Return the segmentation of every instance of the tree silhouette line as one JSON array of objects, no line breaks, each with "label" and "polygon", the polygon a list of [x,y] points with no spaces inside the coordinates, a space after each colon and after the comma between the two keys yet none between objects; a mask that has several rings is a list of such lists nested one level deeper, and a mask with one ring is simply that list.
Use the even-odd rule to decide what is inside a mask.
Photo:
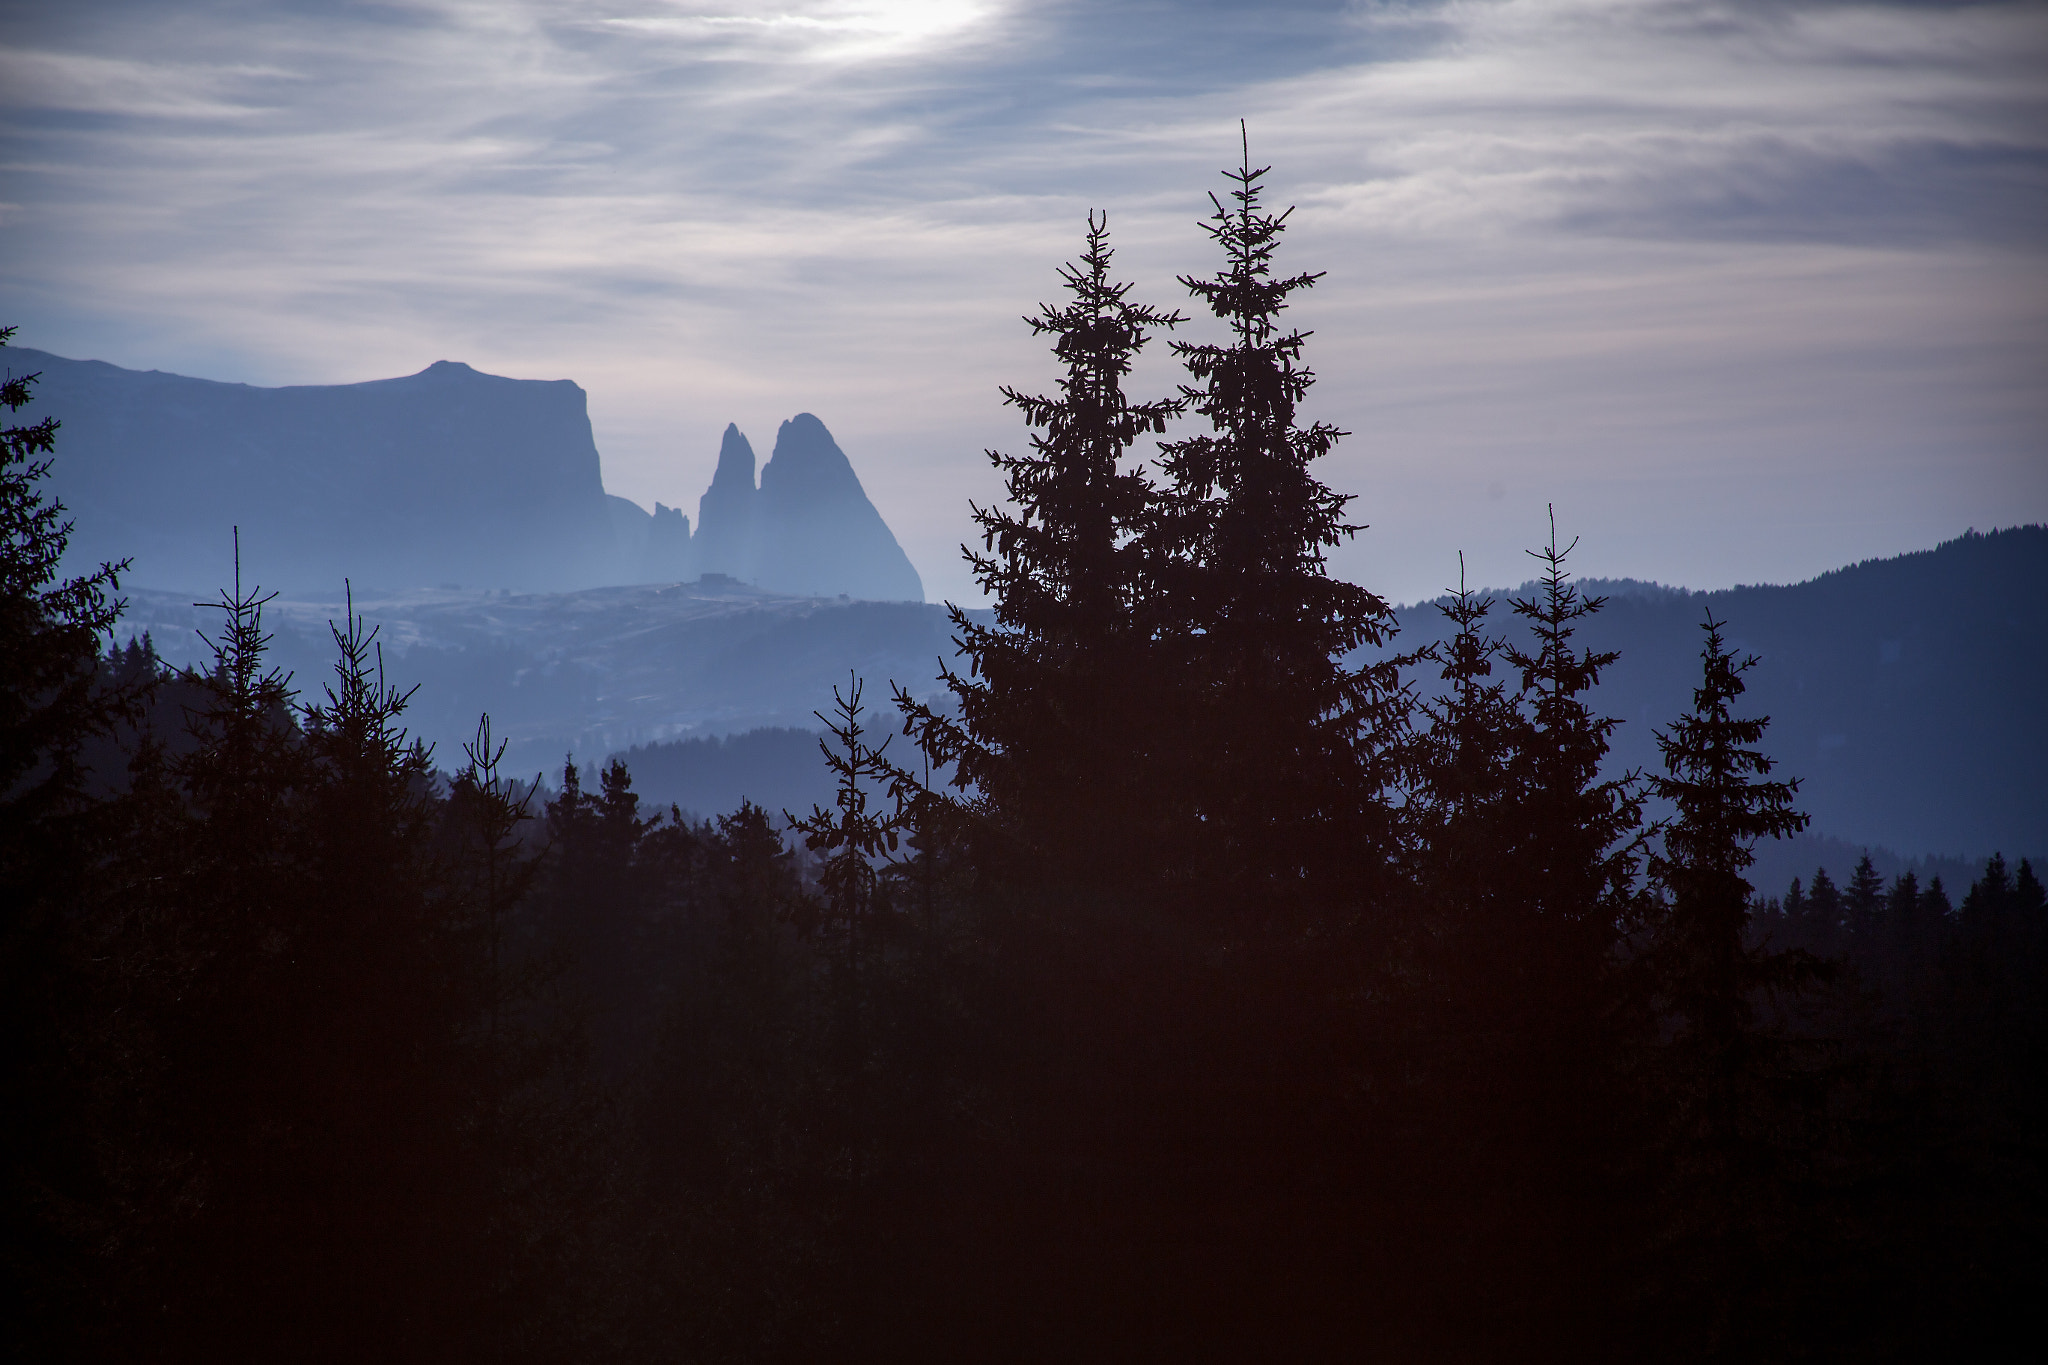
[{"label": "tree silhouette line", "polygon": [[1755,844],[1806,824],[1741,701],[1748,668],[1708,617],[1692,707],[1659,733],[1663,772],[1613,774],[1596,687],[1616,657],[1576,643],[1602,599],[1578,592],[1553,522],[1536,591],[1506,604],[1520,634],[1495,629],[1496,601],[1462,586],[1443,603],[1450,638],[1401,655],[1386,602],[1327,573],[1326,554],[1360,529],[1312,468],[1345,434],[1299,414],[1314,378],[1285,310],[1320,276],[1275,272],[1284,228],[1247,153],[1205,226],[1223,266],[1181,281],[1224,340],[1170,343],[1188,381],[1160,398],[1124,392],[1142,348],[1188,319],[1135,301],[1094,214],[1059,303],[1025,319],[1062,366],[1053,393],[1003,392],[1032,433],[1028,455],[992,454],[1007,500],[973,510],[992,622],[951,613],[964,658],[939,706],[900,691],[882,742],[857,677],[823,719],[835,804],[777,817],[750,804],[709,822],[642,808],[626,765],[515,779],[485,717],[452,774],[408,736],[373,630],[349,606],[317,701],[265,663],[264,594],[234,576],[207,670],[168,671],[144,639],[112,648],[122,564],[63,579],[64,511],[37,490],[57,444],[55,421],[7,429],[0,478],[0,852],[7,1340],[18,1359],[686,1359],[1407,1358],[1828,1359],[1967,1354],[2020,1338],[2043,1288],[2044,898],[2035,870],[1994,858],[1957,905],[1937,882],[1813,879],[1767,899],[1746,878]]}]

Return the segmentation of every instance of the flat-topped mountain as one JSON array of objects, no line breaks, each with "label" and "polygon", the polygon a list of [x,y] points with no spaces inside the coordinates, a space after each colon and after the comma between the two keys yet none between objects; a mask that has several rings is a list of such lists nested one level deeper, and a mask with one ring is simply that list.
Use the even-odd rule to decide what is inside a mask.
[{"label": "flat-topped mountain", "polygon": [[293,591],[331,593],[344,578],[386,590],[450,584],[541,592],[688,579],[711,571],[778,592],[921,601],[921,581],[823,424],[807,413],[786,423],[756,489],[752,450],[733,428],[694,536],[683,512],[658,504],[653,514],[605,491],[583,390],[573,382],[509,379],[443,360],[412,376],[354,384],[264,388],[119,367],[10,346],[1,358],[12,373],[41,372],[28,420],[55,415],[63,425],[49,486],[77,520],[69,560],[74,567],[132,556],[138,584],[209,594],[232,575],[233,528],[240,527],[245,566],[265,582]]},{"label": "flat-topped mountain", "polygon": [[70,553],[77,562],[133,556],[139,582],[199,590],[222,584],[231,573],[232,528],[240,526],[244,558],[280,585],[321,589],[346,577],[393,586],[455,581],[533,588],[587,586],[606,581],[615,561],[612,531],[583,390],[572,382],[501,379],[445,360],[409,377],[346,385],[265,388],[131,370],[10,347],[4,358],[15,372],[41,371],[30,416],[55,415],[62,424],[50,485],[77,521]]}]

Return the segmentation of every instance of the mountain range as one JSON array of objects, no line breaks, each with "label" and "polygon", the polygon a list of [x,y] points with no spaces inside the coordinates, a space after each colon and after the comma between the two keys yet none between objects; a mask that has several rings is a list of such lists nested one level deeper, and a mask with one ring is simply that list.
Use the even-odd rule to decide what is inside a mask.
[{"label": "mountain range", "polygon": [[[1763,846],[1758,885],[1774,890],[1824,852],[1882,846],[1903,857],[2042,854],[2048,845],[2048,527],[1965,535],[1933,550],[1846,567],[1802,584],[1697,592],[1642,583],[1585,583],[1609,600],[1581,625],[1575,644],[1620,652],[1593,694],[1593,706],[1618,720],[1611,768],[1661,771],[1656,733],[1692,705],[1703,622],[1711,612],[1737,647],[1758,657],[1738,713],[1772,718],[1762,746],[1801,787],[1797,804],[1814,818],[1809,840]],[[581,762],[625,755],[648,799],[715,814],[747,796],[774,809],[805,806],[828,786],[809,734],[835,687],[858,675],[883,713],[892,681],[923,698],[942,697],[937,666],[955,650],[942,607],[779,594],[708,575],[697,583],[534,594],[452,589],[357,595],[355,608],[380,625],[394,681],[422,684],[408,721],[452,763],[484,710],[524,771],[556,769],[571,750]],[[325,623],[344,610],[334,598],[281,598],[266,613],[280,662],[316,693],[334,658]],[[196,633],[218,617],[179,593],[134,592],[125,629],[152,632],[160,653],[179,663],[204,657]],[[1435,603],[1400,607],[1397,649],[1415,650],[1446,633]],[[1496,593],[1493,628],[1521,641],[1527,634],[1506,600],[1531,588]],[[1411,675],[1424,694],[1440,683],[1425,665]],[[727,739],[773,728],[737,747]]]},{"label": "mountain range", "polygon": [[[744,792],[679,776],[714,759],[728,776],[768,762],[769,741],[710,752],[708,742],[768,726],[791,753],[836,685],[860,675],[879,702],[891,681],[930,697],[952,633],[827,428],[808,412],[782,423],[765,466],[737,426],[728,426],[695,519],[657,502],[653,513],[605,491],[583,390],[569,381],[510,380],[445,361],[409,377],[349,385],[255,388],[7,348],[7,369],[42,375],[28,419],[54,414],[63,423],[50,485],[75,519],[69,569],[133,555],[130,629],[150,632],[173,663],[198,662],[208,612],[191,604],[231,580],[236,526],[244,580],[285,590],[268,614],[280,661],[316,690],[332,658],[325,622],[341,616],[343,579],[383,636],[395,678],[420,684],[412,721],[450,760],[485,710],[524,766],[639,748],[639,765],[697,805]],[[1800,788],[1816,837],[1921,856],[2048,850],[2048,527],[1965,535],[1929,551],[1856,564],[1799,584],[1696,592],[1631,581],[1584,583],[1609,600],[1579,625],[1581,646],[1619,651],[1593,702],[1621,722],[1613,738],[1614,770],[1659,769],[1658,732],[1691,704],[1703,620],[1712,615],[1738,649],[1757,657],[1745,705],[1773,720],[1764,746]],[[1400,651],[1441,639],[1447,624],[1432,602],[1400,608]],[[1527,639],[1507,599],[1530,591],[1496,592],[1495,629]],[[695,759],[657,747],[693,743]]]},{"label": "mountain range", "polygon": [[605,490],[583,390],[573,382],[509,379],[443,360],[412,376],[353,384],[264,388],[119,367],[10,346],[1,358],[12,373],[40,372],[28,420],[54,415],[62,424],[58,459],[48,485],[76,518],[70,566],[133,557],[132,581],[151,587],[205,591],[230,577],[237,526],[245,559],[267,582],[297,593],[334,593],[345,579],[390,592],[445,584],[534,592],[687,580],[712,572],[782,593],[922,601],[922,582],[823,423],[807,412],[783,423],[757,489],[752,448],[736,428],[728,428],[694,538],[686,515],[657,503],[653,514]]}]

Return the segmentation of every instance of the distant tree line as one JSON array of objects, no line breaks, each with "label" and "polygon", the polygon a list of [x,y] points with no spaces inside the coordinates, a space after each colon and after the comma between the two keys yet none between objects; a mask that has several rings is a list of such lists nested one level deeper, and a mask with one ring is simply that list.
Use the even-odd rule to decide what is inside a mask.
[{"label": "distant tree line", "polygon": [[992,623],[953,613],[966,661],[941,708],[900,693],[885,725],[853,678],[827,721],[835,799],[806,813],[650,814],[617,760],[587,790],[572,759],[553,790],[506,773],[487,718],[451,774],[403,731],[406,705],[359,616],[333,624],[336,668],[316,698],[267,666],[260,591],[224,591],[211,669],[169,672],[142,640],[110,651],[121,565],[62,579],[63,510],[38,493],[56,424],[8,429],[0,497],[0,962],[7,1343],[18,1359],[541,1359],[1554,1358],[1785,1360],[1975,1355],[2028,1336],[2042,1294],[2048,913],[2035,869],[1994,859],[1963,896],[1870,870],[1762,899],[1746,877],[1755,844],[1805,825],[1741,700],[1749,666],[1706,619],[1693,706],[1660,731],[1663,772],[1612,775],[1596,686],[1615,658],[1576,641],[1602,600],[1579,593],[1553,527],[1512,643],[1481,593],[1451,595],[1447,641],[1400,656],[1385,602],[1326,573],[1325,554],[1357,529],[1311,468],[1344,434],[1299,416],[1313,377],[1285,308],[1318,277],[1275,270],[1283,229],[1247,156],[1207,226],[1223,268],[1182,282],[1225,339],[1173,343],[1189,382],[1163,398],[1124,393],[1136,356],[1185,319],[1133,300],[1095,217],[1057,305],[1027,319],[1063,367],[1054,393],[1004,392],[1033,432],[1028,455],[992,454],[1008,498],[975,514]]}]

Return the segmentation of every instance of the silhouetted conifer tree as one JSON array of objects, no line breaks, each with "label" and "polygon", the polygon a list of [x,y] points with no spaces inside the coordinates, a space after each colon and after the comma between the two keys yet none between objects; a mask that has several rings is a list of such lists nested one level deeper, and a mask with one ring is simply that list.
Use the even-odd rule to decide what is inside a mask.
[{"label": "silhouetted conifer tree", "polygon": [[[134,712],[135,696],[107,688],[100,669],[101,641],[110,634],[123,604],[113,595],[128,561],[105,565],[79,578],[59,577],[71,527],[62,504],[37,487],[51,467],[59,421],[48,416],[34,424],[0,428],[0,881],[7,903],[0,942],[9,941],[49,908],[40,904],[56,883],[74,880],[83,851],[74,844],[78,819],[88,806],[81,755],[88,742]],[[0,400],[11,413],[29,404],[37,376],[10,373],[0,385]],[[0,327],[0,349],[17,329]]]},{"label": "silhouetted conifer tree", "polygon": [[[108,745],[156,679],[153,667],[125,677],[101,665],[100,650],[122,607],[114,594],[126,560],[71,579],[61,575],[70,528],[63,505],[38,487],[51,467],[58,421],[47,416],[36,423],[0,427],[0,1034],[6,1041],[0,1067],[0,1308],[0,1349],[24,1358],[57,1358],[78,1347],[77,1322],[97,1308],[93,1274],[103,1267],[94,1254],[112,1228],[91,1215],[110,1203],[95,1088],[122,1082],[112,1071],[122,1043],[105,1032],[110,1005],[95,998],[106,973],[94,964],[109,909],[97,870],[121,842],[123,813],[94,798],[88,748]],[[0,384],[0,402],[12,414],[31,402],[36,375],[10,370]],[[0,327],[0,349],[16,331]]]},{"label": "silhouetted conifer tree", "polygon": [[1004,477],[1008,506],[974,507],[983,550],[966,552],[977,582],[993,599],[995,623],[985,627],[953,608],[952,622],[970,662],[967,674],[944,670],[959,713],[943,717],[900,697],[915,732],[958,787],[971,787],[1028,851],[1033,876],[1057,870],[1089,878],[1122,877],[1145,837],[1145,811],[1171,792],[1156,770],[1160,745],[1182,748],[1184,736],[1161,724],[1161,707],[1170,705],[1170,682],[1158,676],[1151,643],[1155,627],[1136,539],[1153,512],[1154,493],[1144,474],[1124,464],[1132,445],[1182,409],[1180,398],[1132,402],[1122,386],[1153,330],[1174,327],[1181,318],[1130,301],[1131,285],[1113,280],[1106,218],[1090,214],[1084,255],[1059,271],[1071,301],[1024,318],[1035,335],[1050,336],[1063,372],[1055,395],[1001,390],[1033,430],[1029,455],[988,454]]},{"label": "silhouetted conifer tree", "polygon": [[1599,608],[1571,585],[1554,535],[1544,551],[1544,593],[1513,604],[1535,627],[1535,648],[1523,649],[1483,633],[1490,604],[1461,587],[1441,609],[1455,628],[1450,639],[1429,651],[1449,689],[1419,706],[1405,814],[1419,907],[1415,982],[1423,984],[1428,1090],[1417,1101],[1472,1153],[1457,1174],[1444,1177],[1469,1192],[1443,1213],[1466,1221],[1470,1242],[1491,1252],[1492,1296],[1518,1294],[1517,1315],[1576,1299],[1600,1273],[1585,1256],[1526,1270],[1534,1228],[1596,1247],[1614,1242],[1604,1190],[1624,1122],[1616,1087],[1628,1024],[1615,971],[1615,948],[1633,916],[1640,805],[1633,776],[1605,780],[1600,772],[1613,723],[1594,714],[1586,697],[1614,656],[1575,647],[1576,622]]},{"label": "silhouetted conifer tree", "polygon": [[1745,689],[1742,676],[1757,660],[1739,658],[1725,646],[1720,620],[1704,621],[1703,675],[1690,711],[1657,737],[1667,772],[1651,779],[1654,792],[1676,809],[1662,827],[1662,849],[1650,859],[1650,873],[1664,901],[1649,932],[1647,958],[1669,1037],[1663,1046],[1661,1103],[1671,1123],[1664,1169],[1670,1224],[1666,1247],[1684,1258],[1667,1290],[1676,1319],[1665,1330],[1686,1333],[1704,1355],[1764,1347],[1786,1324],[1753,1320],[1744,1312],[1769,1276],[1783,1273],[1782,1225],[1803,1166],[1818,1088],[1802,1075],[1796,1050],[1759,1019],[1767,992],[1795,988],[1814,972],[1807,954],[1756,946],[1748,935],[1753,889],[1744,876],[1758,839],[1796,834],[1808,820],[1792,806],[1798,782],[1770,780],[1775,763],[1758,748],[1769,718],[1739,718],[1732,708]]},{"label": "silhouetted conifer tree", "polygon": [[489,714],[481,715],[475,739],[464,744],[466,763],[451,784],[445,817],[456,893],[470,909],[481,962],[480,1001],[487,1052],[497,1047],[507,1002],[517,994],[513,986],[513,912],[529,891],[538,872],[537,861],[521,846],[520,830],[531,817],[532,788],[522,791],[500,771],[508,742],[494,739]]},{"label": "silhouetted conifer tree", "polygon": [[291,1312],[275,1291],[287,1281],[285,1226],[306,1207],[281,1195],[304,1177],[305,1114],[287,1099],[304,1099],[295,1057],[311,1005],[297,990],[305,926],[295,807],[310,781],[309,755],[293,715],[290,677],[270,666],[261,610],[274,595],[243,586],[237,534],[233,588],[208,605],[222,611],[211,668],[190,678],[199,702],[187,715],[188,746],[167,764],[177,804],[164,809],[132,874],[152,892],[131,947],[161,1048],[154,1132],[147,1138],[183,1175],[152,1194],[165,1223],[132,1291],[131,1309],[161,1306],[157,1322],[130,1326],[174,1355],[260,1349],[276,1343],[277,1317],[236,1317],[227,1310],[231,1294],[258,1286],[267,1308]]},{"label": "silhouetted conifer tree", "polygon": [[896,850],[900,840],[899,820],[892,814],[879,814],[868,807],[875,783],[888,773],[883,756],[888,739],[878,748],[867,744],[861,681],[854,677],[845,693],[834,687],[835,713],[831,718],[815,712],[839,747],[820,739],[820,749],[837,783],[834,808],[815,806],[808,817],[784,816],[812,852],[826,855],[818,877],[825,904],[821,929],[839,946],[839,959],[848,982],[857,990],[863,959],[875,951],[874,905],[877,880],[876,860]]},{"label": "silhouetted conifer tree", "polygon": [[1896,992],[1908,990],[1921,962],[1932,962],[1938,942],[1939,925],[1924,916],[1925,896],[1916,874],[1910,870],[1897,877],[1884,896],[1877,926],[1886,980]]},{"label": "silhouetted conifer tree", "polygon": [[1797,946],[1819,957],[1831,957],[1838,951],[1844,916],[1841,894],[1825,867],[1818,867],[1804,900],[1801,918],[1793,927],[1791,946]]},{"label": "silhouetted conifer tree", "polygon": [[832,946],[832,995],[835,1021],[838,1091],[846,1176],[852,1193],[859,1196],[870,1165],[873,976],[884,948],[878,894],[878,861],[898,849],[901,833],[899,816],[870,810],[875,784],[888,773],[882,750],[867,743],[861,682],[856,676],[844,693],[834,687],[835,713],[830,717],[817,713],[836,745],[821,738],[820,748],[836,781],[835,805],[830,810],[818,805],[803,819],[784,813],[792,829],[803,836],[807,849],[824,856],[818,880],[824,906],[816,928]]},{"label": "silhouetted conifer tree", "polygon": [[1410,748],[1412,798],[1406,805],[1418,888],[1434,915],[1446,918],[1445,932],[1490,934],[1506,914],[1496,903],[1513,893],[1506,873],[1520,839],[1518,769],[1532,740],[1530,724],[1506,678],[1494,676],[1506,642],[1484,631],[1494,601],[1471,592],[1463,583],[1461,554],[1461,586],[1437,609],[1454,627],[1451,637],[1422,656],[1438,664],[1446,691],[1418,703],[1419,725]]},{"label": "silhouetted conifer tree", "polygon": [[1754,861],[1753,846],[1760,837],[1783,837],[1805,828],[1807,817],[1791,808],[1798,782],[1765,780],[1776,764],[1757,749],[1769,718],[1738,718],[1731,705],[1746,690],[1741,675],[1757,661],[1738,658],[1724,646],[1720,622],[1707,618],[1703,677],[1690,712],[1657,736],[1667,774],[1651,778],[1656,795],[1674,804],[1677,813],[1662,827],[1663,850],[1651,859],[1651,873],[1669,898],[1653,946],[1663,993],[1678,1028],[1677,1042],[1702,1087],[1692,1119],[1710,1146],[1733,1140],[1756,990],[1784,980],[1781,958],[1751,949],[1744,936],[1753,890],[1742,874]]},{"label": "silhouetted conifer tree", "polygon": [[1941,926],[1953,915],[1953,908],[1941,878],[1937,876],[1931,879],[1927,888],[1922,894],[1921,913],[1932,925]]},{"label": "silhouetted conifer tree", "polygon": [[1343,880],[1356,892],[1360,873],[1392,850],[1382,793],[1391,778],[1392,740],[1403,717],[1391,669],[1351,663],[1355,650],[1385,643],[1395,628],[1388,606],[1370,591],[1328,576],[1325,553],[1360,529],[1343,520],[1347,501],[1310,472],[1343,434],[1326,422],[1300,423],[1297,412],[1315,377],[1301,361],[1309,333],[1285,327],[1281,314],[1320,274],[1274,277],[1273,263],[1288,214],[1264,211],[1261,182],[1268,168],[1251,168],[1247,150],[1226,204],[1219,198],[1204,229],[1225,254],[1216,276],[1181,281],[1232,334],[1227,344],[1173,344],[1195,383],[1182,393],[1212,432],[1163,444],[1160,460],[1171,481],[1157,526],[1147,537],[1170,665],[1184,672],[1177,689],[1193,703],[1183,722],[1198,770],[1187,775],[1202,820],[1195,841],[1212,874],[1283,890],[1317,870],[1334,874],[1332,850],[1344,849],[1359,860]]},{"label": "silhouetted conifer tree", "polygon": [[452,1349],[481,1319],[488,1288],[479,1264],[491,1193],[468,1137],[474,1118],[474,1055],[464,1044],[475,1001],[462,930],[442,887],[429,753],[401,725],[412,691],[389,683],[374,630],[354,613],[351,593],[344,621],[330,624],[337,658],[323,698],[301,712],[301,771],[288,803],[290,884],[271,908],[268,930],[285,950],[278,988],[263,1023],[276,1037],[257,1120],[277,1134],[276,1166],[247,1193],[254,1204],[240,1230],[252,1262],[248,1286],[269,1311],[244,1315],[254,1341],[282,1352],[346,1350]]},{"label": "silhouetted conifer tree", "polygon": [[1528,909],[1550,926],[1546,937],[1561,953],[1555,965],[1587,993],[1632,913],[1640,842],[1641,803],[1635,774],[1603,780],[1601,771],[1617,721],[1597,714],[1588,695],[1619,657],[1616,651],[1581,650],[1572,643],[1579,622],[1601,610],[1605,598],[1583,598],[1569,580],[1564,560],[1577,543],[1559,549],[1553,520],[1549,545],[1533,554],[1543,563],[1541,595],[1514,601],[1514,611],[1529,623],[1537,642],[1533,653],[1510,645],[1506,658],[1519,672],[1534,729],[1521,753],[1526,800],[1533,817],[1532,838],[1515,863],[1529,898]]},{"label": "silhouetted conifer tree", "polygon": [[643,818],[628,767],[615,757],[599,772],[599,791],[586,794],[573,759],[564,763],[560,792],[545,810],[550,849],[535,904],[544,943],[560,956],[560,987],[586,1019],[597,1058],[606,1075],[620,1081],[644,1065],[663,990],[654,951],[663,927],[659,870],[643,852],[644,841],[666,818],[659,814]]}]

